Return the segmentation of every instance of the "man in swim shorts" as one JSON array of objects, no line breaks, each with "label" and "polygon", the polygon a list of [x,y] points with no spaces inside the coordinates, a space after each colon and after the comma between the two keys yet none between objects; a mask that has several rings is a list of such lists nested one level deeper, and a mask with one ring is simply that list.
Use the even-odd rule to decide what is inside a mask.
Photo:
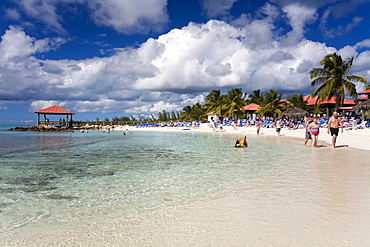
[{"label": "man in swim shorts", "polygon": [[339,133],[339,127],[341,127],[341,133],[343,133],[343,122],[342,118],[339,117],[337,112],[334,112],[332,116],[329,120],[328,123],[327,127],[328,129],[327,131],[328,135],[330,133],[332,137],[332,145],[334,149],[336,146],[336,140]]}]

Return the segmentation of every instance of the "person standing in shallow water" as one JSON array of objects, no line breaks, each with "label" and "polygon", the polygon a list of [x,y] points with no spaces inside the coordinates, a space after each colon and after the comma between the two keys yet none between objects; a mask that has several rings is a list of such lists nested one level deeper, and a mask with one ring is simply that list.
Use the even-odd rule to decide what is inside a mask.
[{"label": "person standing in shallow water", "polygon": [[311,146],[312,144],[312,139],[311,132],[309,128],[310,122],[310,117],[309,119],[306,115],[304,118],[304,127],[306,131],[305,132],[305,141],[304,143],[305,147],[307,143],[310,139],[311,141]]},{"label": "person standing in shallow water", "polygon": [[260,117],[257,117],[256,121],[257,135],[259,135],[261,126],[262,124],[262,119],[261,121]]},{"label": "person standing in shallow water", "polygon": [[327,131],[328,135],[330,133],[332,137],[332,145],[334,149],[336,147],[336,143],[337,137],[339,133],[339,127],[341,127],[341,133],[343,133],[343,121],[341,117],[339,117],[337,112],[334,112],[333,115],[329,119],[327,127],[328,128]]},{"label": "person standing in shallow water", "polygon": [[310,124],[308,128],[309,128],[311,135],[312,133],[313,138],[312,147],[317,147],[318,138],[319,132],[319,126],[317,118],[314,118],[313,122]]}]

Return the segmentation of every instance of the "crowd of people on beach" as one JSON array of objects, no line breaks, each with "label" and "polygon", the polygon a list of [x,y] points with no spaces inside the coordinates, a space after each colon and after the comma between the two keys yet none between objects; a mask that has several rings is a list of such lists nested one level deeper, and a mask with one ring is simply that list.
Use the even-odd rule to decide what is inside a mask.
[{"label": "crowd of people on beach", "polygon": [[[363,119],[360,117],[356,117],[340,116],[339,112],[334,112],[331,117],[327,117],[326,114],[318,115],[313,114],[309,116],[290,118],[292,117],[285,116],[280,118],[266,117],[261,117],[253,114],[251,117],[242,119],[222,118],[218,117],[210,118],[207,124],[214,132],[224,132],[226,126],[230,126],[235,130],[240,127],[256,127],[257,135],[259,135],[262,128],[268,128],[275,129],[278,136],[282,135],[282,130],[289,129],[289,130],[300,129],[305,129],[305,138],[304,145],[306,146],[309,141],[311,141],[311,147],[318,147],[318,140],[321,129],[326,129],[326,132],[332,136],[332,146],[336,148],[336,140],[339,134],[339,130],[347,129],[366,128],[370,127],[370,119]],[[154,124],[143,124],[135,126],[137,127],[182,127],[186,129],[193,128],[199,128],[205,122],[197,121],[171,121],[170,123]],[[238,146],[245,141],[244,137],[237,140],[236,146]]]},{"label": "crowd of people on beach", "polygon": [[[318,147],[318,140],[320,129],[324,128],[327,129],[327,133],[332,136],[332,147],[336,148],[336,141],[339,134],[339,130],[340,128],[342,133],[344,128],[353,129],[359,126],[363,128],[369,127],[370,122],[369,119],[362,120],[361,118],[349,118],[341,117],[338,112],[334,112],[330,118],[327,118],[325,114],[321,116],[317,115],[305,116],[301,118],[290,118],[286,116],[282,118],[262,117],[256,116],[252,118],[234,120],[224,119],[215,123],[211,118],[210,125],[214,132],[219,127],[221,132],[224,126],[231,126],[235,129],[238,127],[248,127],[255,126],[259,136],[261,128],[275,128],[277,135],[281,137],[281,129],[306,129],[304,145],[306,146],[309,140],[311,143],[311,147]],[[243,139],[243,138],[237,140],[236,147]]]}]

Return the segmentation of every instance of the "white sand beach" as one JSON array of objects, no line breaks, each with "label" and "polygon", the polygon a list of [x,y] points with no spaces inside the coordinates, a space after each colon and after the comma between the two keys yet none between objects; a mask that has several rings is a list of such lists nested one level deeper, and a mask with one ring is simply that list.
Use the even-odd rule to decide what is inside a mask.
[{"label": "white sand beach", "polygon": [[[336,145],[340,147],[348,146],[348,147],[360,149],[365,150],[370,150],[370,129],[344,129],[342,134],[341,130],[338,136]],[[213,133],[213,130],[206,124],[201,124],[200,128],[174,127],[140,127],[138,128],[130,126],[119,126],[114,129],[118,131],[123,131],[127,129],[131,131],[159,131],[163,132],[180,131],[187,131],[197,133],[197,132],[206,133]],[[304,142],[305,130],[303,129],[290,129],[284,128],[280,131],[282,136],[278,137],[275,128],[261,128],[260,132],[260,136],[276,136],[276,138],[297,138],[302,139],[302,146]],[[222,134],[235,134],[246,135],[247,137],[251,135],[257,136],[256,131],[256,127],[238,127],[235,129],[230,126],[224,126],[221,133],[218,128],[215,132]],[[332,138],[330,134],[328,134],[326,128],[321,128],[320,133],[318,139],[318,146],[325,146],[331,149],[331,142]],[[306,145],[309,146],[310,142]]]}]

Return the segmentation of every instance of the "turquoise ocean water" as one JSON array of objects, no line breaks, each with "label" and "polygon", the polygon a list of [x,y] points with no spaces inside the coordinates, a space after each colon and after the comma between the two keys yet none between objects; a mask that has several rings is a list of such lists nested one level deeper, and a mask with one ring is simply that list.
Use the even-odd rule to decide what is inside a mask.
[{"label": "turquoise ocean water", "polygon": [[[14,231],[20,232],[36,228],[43,229],[105,221],[119,217],[134,216],[148,211],[182,204],[212,195],[221,191],[251,183],[257,179],[275,179],[279,185],[291,175],[304,173],[311,174],[316,172],[318,168],[330,167],[336,169],[351,166],[356,166],[364,177],[360,179],[365,181],[370,173],[367,167],[369,155],[367,151],[353,150],[346,148],[335,150],[324,148],[313,149],[303,146],[303,140],[258,136],[248,136],[250,147],[243,149],[237,149],[233,147],[236,136],[219,133],[193,133],[189,131],[177,132],[145,132],[132,130],[132,135],[122,135],[121,131],[106,133],[99,131],[92,131],[88,133],[54,132],[49,133],[0,131],[0,237],[10,234]],[[10,126],[2,126],[6,129]]]}]

